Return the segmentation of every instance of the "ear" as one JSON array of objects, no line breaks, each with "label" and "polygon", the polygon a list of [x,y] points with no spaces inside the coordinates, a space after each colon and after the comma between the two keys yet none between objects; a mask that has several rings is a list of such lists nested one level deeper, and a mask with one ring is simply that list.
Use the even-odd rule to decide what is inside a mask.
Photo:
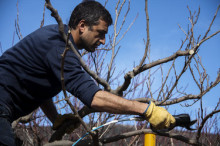
[{"label": "ear", "polygon": [[86,27],[85,20],[81,20],[78,24],[78,26],[80,33],[83,33],[84,32]]}]

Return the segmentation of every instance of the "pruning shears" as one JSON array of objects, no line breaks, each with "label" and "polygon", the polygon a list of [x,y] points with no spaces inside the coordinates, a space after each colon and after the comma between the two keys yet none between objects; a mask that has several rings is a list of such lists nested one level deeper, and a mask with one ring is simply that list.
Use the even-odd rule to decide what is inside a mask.
[{"label": "pruning shears", "polygon": [[152,131],[157,132],[165,132],[169,131],[178,126],[185,128],[188,130],[197,130],[190,127],[195,124],[197,121],[198,120],[193,120],[191,121],[189,114],[181,114],[179,115],[173,115],[174,119],[175,117],[176,122],[174,127],[166,129],[158,130],[156,130],[152,127],[154,126],[150,126],[152,130]]}]

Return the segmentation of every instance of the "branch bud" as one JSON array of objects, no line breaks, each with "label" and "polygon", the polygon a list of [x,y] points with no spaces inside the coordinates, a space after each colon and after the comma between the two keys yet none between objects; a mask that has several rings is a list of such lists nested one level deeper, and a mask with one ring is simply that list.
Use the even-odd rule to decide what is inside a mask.
[{"label": "branch bud", "polygon": [[189,50],[189,54],[191,55],[194,54],[194,50]]}]

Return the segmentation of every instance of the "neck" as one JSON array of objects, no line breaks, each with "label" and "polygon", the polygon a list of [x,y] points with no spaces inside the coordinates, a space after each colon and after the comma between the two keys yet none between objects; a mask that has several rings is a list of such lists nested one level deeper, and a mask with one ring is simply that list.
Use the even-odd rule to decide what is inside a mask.
[{"label": "neck", "polygon": [[80,44],[80,38],[79,33],[77,29],[76,30],[72,29],[71,30],[71,34],[73,38],[74,42],[78,49],[83,49]]}]

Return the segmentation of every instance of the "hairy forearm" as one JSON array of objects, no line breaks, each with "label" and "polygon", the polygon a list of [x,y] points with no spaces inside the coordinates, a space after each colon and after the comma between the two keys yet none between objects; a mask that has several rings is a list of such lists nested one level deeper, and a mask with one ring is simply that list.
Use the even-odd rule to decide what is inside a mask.
[{"label": "hairy forearm", "polygon": [[135,115],[139,115],[143,114],[146,109],[148,105],[148,104],[143,103],[135,101],[128,100],[110,93],[105,91],[98,91],[95,95],[92,102],[91,107],[100,111],[117,114],[126,114]]},{"label": "hairy forearm", "polygon": [[53,99],[51,99],[47,101],[40,106],[42,110],[51,122],[54,123],[55,120],[58,114],[55,106],[52,100]]}]

